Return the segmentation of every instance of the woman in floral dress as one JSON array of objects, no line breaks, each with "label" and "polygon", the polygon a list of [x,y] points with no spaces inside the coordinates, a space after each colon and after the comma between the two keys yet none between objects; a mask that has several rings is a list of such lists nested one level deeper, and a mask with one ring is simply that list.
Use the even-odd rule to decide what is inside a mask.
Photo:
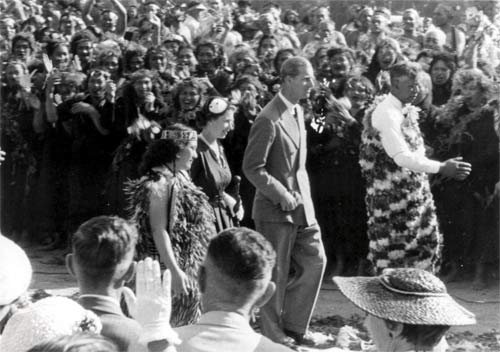
[{"label": "woman in floral dress", "polygon": [[171,323],[174,327],[195,323],[201,315],[199,291],[196,279],[199,267],[206,253],[209,239],[216,234],[214,224],[215,220],[212,209],[205,194],[192,183],[189,174],[192,162],[197,156],[197,132],[181,124],[175,124],[161,133],[161,139],[153,141],[144,155],[140,170],[142,177],[130,183],[127,189],[131,218],[137,225],[140,235],[137,245],[137,259],[148,257],[159,257],[162,267],[170,270],[172,274],[172,284],[173,294]]}]

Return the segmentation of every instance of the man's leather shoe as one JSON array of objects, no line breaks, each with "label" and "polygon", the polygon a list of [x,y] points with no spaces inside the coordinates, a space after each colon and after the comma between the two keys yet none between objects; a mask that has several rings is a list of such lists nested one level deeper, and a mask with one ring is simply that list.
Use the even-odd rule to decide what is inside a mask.
[{"label": "man's leather shoe", "polygon": [[314,338],[309,332],[304,333],[304,334],[285,329],[284,331],[286,335],[294,339],[297,344],[305,346],[314,347],[318,345],[318,343]]}]

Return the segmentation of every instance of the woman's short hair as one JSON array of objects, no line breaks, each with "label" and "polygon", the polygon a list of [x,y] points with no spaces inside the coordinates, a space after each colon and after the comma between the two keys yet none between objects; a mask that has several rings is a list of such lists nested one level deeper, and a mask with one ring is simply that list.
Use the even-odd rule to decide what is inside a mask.
[{"label": "woman's short hair", "polygon": [[219,96],[210,96],[205,102],[201,110],[197,115],[197,126],[200,128],[204,128],[209,122],[217,119],[231,109],[234,109],[234,107],[229,100],[223,97]]},{"label": "woman's short hair", "polygon": [[[143,156],[139,171],[142,176],[156,167],[166,166],[169,163],[175,162],[178,153],[188,145],[189,141],[182,139],[161,139],[153,141],[149,146]],[[196,132],[191,128],[180,123],[176,123],[168,127],[166,130],[170,131],[189,132]]]},{"label": "woman's short hair", "polygon": [[132,47],[130,47],[126,50],[124,55],[125,69],[128,70],[130,69],[130,63],[133,57],[140,57],[144,59],[146,54],[146,48],[140,45],[135,45]]}]

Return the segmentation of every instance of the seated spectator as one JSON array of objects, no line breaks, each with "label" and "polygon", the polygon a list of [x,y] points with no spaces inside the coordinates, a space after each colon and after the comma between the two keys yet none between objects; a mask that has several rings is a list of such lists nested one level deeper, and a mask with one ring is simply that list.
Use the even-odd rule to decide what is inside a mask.
[{"label": "seated spectator", "polygon": [[445,350],[446,343],[444,336],[451,326],[476,324],[475,316],[456,302],[447,292],[446,287],[442,281],[429,272],[419,269],[399,268],[397,269],[386,269],[379,277],[334,277],[334,281],[345,296],[367,314],[365,324],[376,346],[377,351],[416,351]]},{"label": "seated spectator", "polygon": [[106,338],[100,335],[84,333],[80,333],[78,334],[70,335],[59,337],[47,342],[43,342],[31,348],[26,352],[119,352],[115,344],[110,341]]},{"label": "seated spectator", "polygon": [[0,350],[11,352],[25,352],[37,344],[57,338],[74,334],[80,332],[90,332],[100,334],[102,327],[100,319],[92,312],[85,309],[77,303],[68,298],[55,296],[42,299],[31,305],[18,311],[10,318],[5,327],[0,342]]},{"label": "seated spectator", "polygon": [[136,229],[126,221],[117,217],[100,216],[91,219],[81,225],[73,236],[72,245],[73,252],[67,255],[66,261],[68,269],[78,282],[80,293],[80,297],[78,301],[83,307],[92,311],[99,316],[102,322],[102,335],[107,337],[117,344],[120,351],[126,351],[129,345],[139,337],[140,325],[135,321],[125,316],[120,308],[121,288],[133,277],[135,264],[133,262],[137,233]]}]

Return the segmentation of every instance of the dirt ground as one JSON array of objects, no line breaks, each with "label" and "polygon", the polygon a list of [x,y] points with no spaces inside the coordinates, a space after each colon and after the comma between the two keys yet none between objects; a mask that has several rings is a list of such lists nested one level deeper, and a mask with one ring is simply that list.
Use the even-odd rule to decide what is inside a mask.
[{"label": "dirt ground", "polygon": [[[479,291],[473,290],[469,280],[447,284],[448,291],[458,302],[476,314],[478,324],[474,326],[468,326],[452,328],[451,333],[472,341],[482,339],[486,336],[489,340],[496,339],[496,346],[500,346],[500,336],[498,332],[500,325],[500,288],[498,280],[486,289]],[[74,278],[69,275],[63,263],[64,253],[60,251],[44,252],[35,248],[29,248],[27,251],[32,261],[34,273],[31,290],[44,289],[50,294],[69,296],[77,293],[76,282]],[[364,314],[352,304],[341,294],[333,283],[324,282],[313,317],[313,327],[326,325],[330,322],[340,320],[340,324],[351,321],[353,317],[358,320]],[[477,349],[472,347],[468,349],[452,349],[456,351],[500,351],[500,349],[493,348]],[[319,327],[319,331],[329,333],[328,327],[324,328]]]}]

